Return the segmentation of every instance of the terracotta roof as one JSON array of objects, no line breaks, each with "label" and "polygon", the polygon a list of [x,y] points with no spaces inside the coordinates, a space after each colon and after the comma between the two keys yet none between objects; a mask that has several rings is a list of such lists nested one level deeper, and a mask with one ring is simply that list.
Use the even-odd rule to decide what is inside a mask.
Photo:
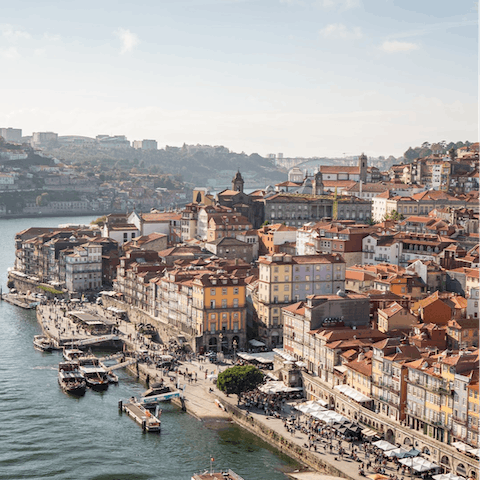
[{"label": "terracotta roof", "polygon": [[387,308],[378,310],[378,313],[382,312],[386,316],[389,318],[396,314],[402,310],[404,310],[403,307],[396,302],[391,303]]}]

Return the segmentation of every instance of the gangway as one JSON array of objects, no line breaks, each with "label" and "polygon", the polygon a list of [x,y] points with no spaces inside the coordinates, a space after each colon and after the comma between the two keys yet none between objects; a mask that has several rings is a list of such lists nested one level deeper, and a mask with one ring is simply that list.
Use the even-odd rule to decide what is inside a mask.
[{"label": "gangway", "polygon": [[119,340],[119,337],[116,335],[103,335],[105,336],[100,336],[86,339],[78,341],[75,341],[75,345],[78,346],[94,345],[94,344],[107,342]]},{"label": "gangway", "polygon": [[106,368],[111,371],[126,367],[133,364],[137,363],[137,359],[132,359],[130,360],[109,366],[105,366],[104,364],[104,368]]}]

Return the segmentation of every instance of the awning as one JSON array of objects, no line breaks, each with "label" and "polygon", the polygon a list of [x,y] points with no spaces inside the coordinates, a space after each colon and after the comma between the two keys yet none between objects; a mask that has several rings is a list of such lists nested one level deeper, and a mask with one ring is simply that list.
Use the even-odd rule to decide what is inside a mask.
[{"label": "awning", "polygon": [[260,341],[253,339],[248,341],[249,344],[255,347],[259,347],[266,346],[266,344]]},{"label": "awning", "polygon": [[269,381],[265,384],[259,387],[259,391],[268,394],[283,393],[287,393],[301,391],[304,389],[300,387],[288,387],[282,382]]},{"label": "awning", "polygon": [[285,351],[283,348],[277,348],[273,349],[273,352],[279,355],[285,360],[294,362],[296,361],[295,357],[294,357],[286,352]]},{"label": "awning", "polygon": [[264,364],[269,364],[273,363],[274,359],[274,353],[272,352],[250,353],[240,352],[236,354],[238,357],[250,362],[258,362]]},{"label": "awning", "polygon": [[333,388],[335,389],[359,403],[362,403],[371,401],[371,398],[365,395],[351,387],[347,385],[337,385]]},{"label": "awning", "polygon": [[370,437],[377,436],[378,434],[378,433],[368,428],[366,428],[362,430],[362,435],[365,437]]}]

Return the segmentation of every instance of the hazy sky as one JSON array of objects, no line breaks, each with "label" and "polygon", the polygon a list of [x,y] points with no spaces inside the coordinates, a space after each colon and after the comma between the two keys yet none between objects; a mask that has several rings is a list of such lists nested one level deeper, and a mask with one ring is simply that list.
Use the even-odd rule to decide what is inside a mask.
[{"label": "hazy sky", "polygon": [[478,10],[473,0],[186,0],[114,1],[0,0],[0,127],[22,128],[25,136],[35,131],[54,131],[62,135],[125,134],[129,140],[155,138],[160,145],[204,144],[223,145],[235,150],[262,154],[283,152],[285,156],[340,155],[344,154],[397,155],[424,141],[477,140],[477,48]]}]

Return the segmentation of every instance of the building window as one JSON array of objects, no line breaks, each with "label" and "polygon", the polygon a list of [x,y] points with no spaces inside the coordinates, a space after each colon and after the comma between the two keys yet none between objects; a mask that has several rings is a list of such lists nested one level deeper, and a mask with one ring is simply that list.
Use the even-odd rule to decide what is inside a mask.
[{"label": "building window", "polygon": [[227,308],[227,301],[228,300],[224,299],[222,301],[222,308]]},{"label": "building window", "polygon": [[214,334],[216,329],[216,325],[215,323],[211,323],[210,326],[210,333],[213,334]]},{"label": "building window", "polygon": [[215,300],[211,300],[210,303],[210,308],[215,309]]},{"label": "building window", "polygon": [[239,289],[237,287],[233,289],[235,290],[233,291],[234,295],[237,295],[239,293]]},{"label": "building window", "polygon": [[215,320],[216,319],[216,315],[215,314],[211,314],[210,317],[211,320]]},{"label": "building window", "polygon": [[237,308],[239,303],[238,304],[238,299],[235,298],[233,301],[233,304],[234,308]]},{"label": "building window", "polygon": [[211,290],[210,288],[210,294],[213,296],[217,295],[216,294],[216,289],[212,288]]}]

